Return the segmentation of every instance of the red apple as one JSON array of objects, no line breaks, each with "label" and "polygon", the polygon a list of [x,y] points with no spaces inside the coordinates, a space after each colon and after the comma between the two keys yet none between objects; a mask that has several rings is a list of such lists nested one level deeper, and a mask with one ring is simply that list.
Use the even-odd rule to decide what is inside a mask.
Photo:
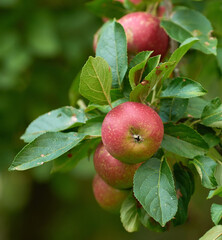
[{"label": "red apple", "polygon": [[141,164],[127,164],[120,161],[111,156],[107,150],[105,148],[102,142],[101,142],[97,148],[94,155],[94,163],[95,169],[99,176],[106,182],[110,185],[115,188],[122,189],[128,189],[132,187],[133,185],[133,179],[135,172]]},{"label": "red apple", "polygon": [[127,39],[128,48],[128,52],[135,54],[139,52],[149,50],[149,51],[153,50],[153,56],[160,54],[163,59],[168,49],[169,40],[168,36],[164,30],[164,29],[160,27],[160,20],[156,17],[148,13],[144,12],[135,12],[126,15],[117,21],[123,26],[125,31]]},{"label": "red apple", "polygon": [[114,188],[110,186],[101,178],[97,175],[94,177],[93,184],[93,190],[95,198],[99,205],[106,210],[113,212],[118,212],[120,209],[122,203],[125,199],[129,193],[129,191],[125,190],[119,190]]},{"label": "red apple", "polygon": [[164,129],[162,121],[158,114],[154,110],[148,106],[141,103],[133,102],[125,102],[112,109],[106,116],[103,122],[102,127],[102,140],[105,147],[108,152],[115,158],[123,162],[131,164],[139,163],[148,160],[158,149],[161,143],[163,137]]},{"label": "red apple", "polygon": [[160,18],[162,18],[164,15],[166,11],[166,10],[165,6],[159,6],[157,10],[157,16]]}]

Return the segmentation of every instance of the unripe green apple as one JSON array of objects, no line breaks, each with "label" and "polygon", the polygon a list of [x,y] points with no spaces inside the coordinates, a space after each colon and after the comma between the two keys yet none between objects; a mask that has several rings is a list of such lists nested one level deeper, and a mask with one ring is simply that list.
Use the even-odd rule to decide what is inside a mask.
[{"label": "unripe green apple", "polygon": [[129,53],[134,54],[143,51],[154,51],[152,55],[156,55],[161,54],[162,59],[165,56],[168,49],[169,42],[169,38],[168,36],[162,27],[160,27],[160,20],[156,17],[148,13],[144,12],[134,12],[126,15],[119,19],[118,21],[123,27],[125,31],[127,39],[127,48]]},{"label": "unripe green apple", "polygon": [[107,150],[105,148],[102,142],[101,142],[97,148],[94,155],[94,163],[95,169],[99,176],[112,187],[120,189],[128,189],[132,187],[133,185],[133,179],[135,172],[141,164],[127,164],[120,161],[111,156]]},{"label": "unripe green apple", "polygon": [[95,198],[99,205],[104,209],[111,212],[117,212],[120,210],[122,203],[128,195],[129,193],[129,191],[116,189],[107,184],[102,178],[97,175],[96,175],[93,180],[93,190]]},{"label": "unripe green apple", "polygon": [[148,160],[158,149],[162,141],[164,130],[163,124],[161,119],[157,113],[153,109],[148,106],[141,103],[133,102],[125,102],[112,109],[106,116],[102,124],[102,140],[105,147],[108,152],[115,158],[123,162],[131,164],[139,163]]}]

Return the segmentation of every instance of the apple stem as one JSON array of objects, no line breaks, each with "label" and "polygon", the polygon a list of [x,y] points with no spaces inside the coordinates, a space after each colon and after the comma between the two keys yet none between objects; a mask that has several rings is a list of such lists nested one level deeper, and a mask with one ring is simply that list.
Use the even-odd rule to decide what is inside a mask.
[{"label": "apple stem", "polygon": [[133,136],[135,141],[138,142],[142,142],[143,140],[143,138],[139,135],[134,134]]}]

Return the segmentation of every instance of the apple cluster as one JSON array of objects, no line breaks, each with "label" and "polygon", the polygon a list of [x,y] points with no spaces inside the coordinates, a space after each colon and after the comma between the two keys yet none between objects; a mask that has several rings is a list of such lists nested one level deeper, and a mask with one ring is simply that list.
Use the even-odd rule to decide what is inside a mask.
[{"label": "apple cluster", "polygon": [[136,171],[142,163],[150,158],[158,149],[161,143],[163,137],[164,129],[162,121],[158,114],[150,107],[144,104],[135,102],[125,102],[112,109],[106,116],[102,125],[102,141],[98,146],[94,154],[94,164],[97,174],[93,181],[93,190],[95,198],[101,207],[107,210],[114,212],[119,211],[121,205],[124,200],[133,186],[133,178]]},{"label": "apple cluster", "polygon": [[[121,205],[124,200],[133,186],[133,182],[134,174],[141,164],[150,158],[158,149],[162,141],[164,129],[163,124],[158,114],[151,108],[145,104],[133,102],[126,102],[112,109],[106,116],[102,125],[102,141],[97,148],[94,155],[94,164],[97,174],[93,181],[93,189],[95,197],[100,206],[110,211],[119,211]],[[160,54],[162,58],[167,54],[169,42],[169,37],[161,27],[159,18],[147,12],[133,12],[122,17],[118,21],[122,26],[126,34],[128,55],[129,59],[133,56],[142,51],[153,51],[152,56]],[[99,40],[101,29],[94,36],[93,46],[95,51]],[[141,0],[130,0],[135,5],[140,4]],[[123,0],[115,0],[118,1],[123,3]]]}]

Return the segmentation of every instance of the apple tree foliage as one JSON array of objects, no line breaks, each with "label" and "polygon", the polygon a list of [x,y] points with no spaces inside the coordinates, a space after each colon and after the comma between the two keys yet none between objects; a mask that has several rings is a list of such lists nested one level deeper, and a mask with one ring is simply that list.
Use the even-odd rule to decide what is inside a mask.
[{"label": "apple tree foliage", "polygon": [[[123,5],[119,2],[110,0],[95,0],[88,3],[87,7],[93,12],[101,17],[111,18],[104,26],[99,39],[96,51],[96,56],[90,56],[71,86],[70,93],[73,106],[65,106],[44,114],[32,122],[21,137],[27,144],[17,155],[9,168],[10,171],[30,169],[44,164],[50,161],[54,162],[52,172],[67,171],[73,168],[83,159],[91,155],[101,140],[101,125],[106,114],[114,107],[124,102],[130,101],[139,102],[150,106],[158,112],[164,124],[164,137],[160,148],[156,154],[139,167],[134,177],[134,184],[132,192],[123,203],[120,213],[121,220],[125,229],[130,232],[137,231],[141,224],[152,231],[163,232],[169,228],[170,223],[175,226],[185,223],[188,216],[188,205],[194,191],[194,176],[198,174],[204,187],[209,189],[208,199],[218,196],[222,198],[222,101],[217,97],[211,100],[207,100],[203,97],[208,93],[201,84],[188,76],[181,76],[178,64],[186,53],[191,49],[199,51],[205,54],[211,54],[218,58],[221,67],[221,60],[217,55],[221,56],[221,49],[217,49],[217,39],[212,35],[213,27],[207,18],[199,12],[185,6],[174,6],[172,14],[165,14],[161,21],[161,25],[177,47],[172,49],[164,59],[160,60],[160,56],[151,56],[152,51],[141,52],[129,60],[127,54],[127,46],[126,37],[123,27],[115,20],[129,12],[151,9],[154,11],[160,1],[143,1],[137,5],[133,5],[130,1],[125,0]],[[213,204],[211,208],[211,217],[216,226],[207,232],[201,239],[218,239],[222,234],[222,205]],[[168,153],[174,158],[169,158]],[[79,109],[75,107],[77,102]]]}]

